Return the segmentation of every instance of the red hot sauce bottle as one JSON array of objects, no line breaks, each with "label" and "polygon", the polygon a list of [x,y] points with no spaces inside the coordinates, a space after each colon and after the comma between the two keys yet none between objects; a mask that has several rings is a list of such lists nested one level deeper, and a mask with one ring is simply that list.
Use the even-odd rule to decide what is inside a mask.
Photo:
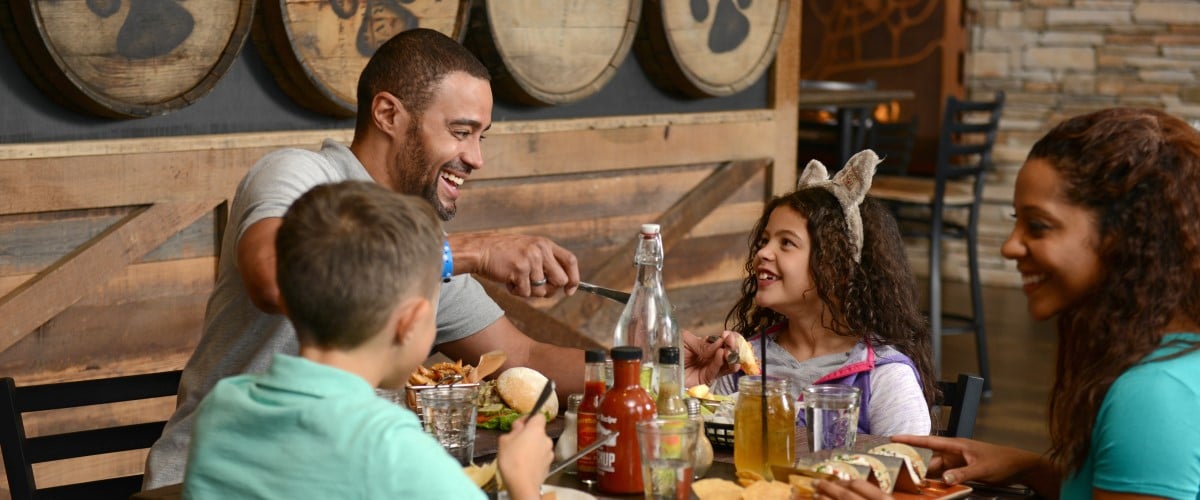
[{"label": "red hot sauce bottle", "polygon": [[[588,350],[585,354],[585,391],[583,399],[578,410],[577,431],[577,444],[580,449],[594,442],[597,437],[597,418],[601,403],[608,386],[605,378],[607,354],[602,350]],[[578,477],[581,481],[589,485],[595,483],[597,479],[596,466],[598,452],[592,452],[579,459],[576,464],[576,469]]]},{"label": "red hot sauce bottle", "polygon": [[604,397],[600,407],[597,426],[599,436],[612,431],[619,432],[618,436],[599,448],[597,455],[597,467],[598,485],[601,491],[621,494],[644,493],[641,462],[636,429],[636,423],[654,418],[656,409],[654,401],[640,384],[642,349],[634,346],[620,346],[612,348],[611,355],[614,365],[614,384]]}]

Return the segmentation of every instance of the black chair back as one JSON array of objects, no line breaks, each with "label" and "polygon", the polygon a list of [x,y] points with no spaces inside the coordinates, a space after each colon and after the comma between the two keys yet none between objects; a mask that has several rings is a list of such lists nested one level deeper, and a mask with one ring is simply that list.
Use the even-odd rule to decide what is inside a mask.
[{"label": "black chair back", "polygon": [[13,500],[76,498],[98,499],[109,498],[127,499],[142,487],[142,475],[126,476],[39,489],[33,473],[33,464],[58,460],[149,448],[161,435],[166,421],[152,422],[32,437],[26,437],[23,413],[56,410],[177,395],[181,371],[166,372],[83,381],[17,387],[12,377],[0,379],[0,440],[8,482]]},{"label": "black chair back", "polygon": [[984,379],[974,375],[960,374],[956,382],[944,381],[937,382],[939,395],[934,407],[949,408],[949,416],[946,422],[946,426],[934,433],[940,436],[969,438],[973,436],[973,432],[983,391]]},{"label": "black chair back", "polygon": [[876,175],[906,175],[912,158],[918,124],[918,119],[915,115],[911,120],[904,122],[875,122],[867,132],[866,147],[874,151],[883,161],[877,167]]},{"label": "black chair back", "polygon": [[997,91],[993,101],[964,101],[952,96],[948,97],[939,137],[936,170],[937,185],[934,200],[936,212],[941,209],[940,202],[944,198],[946,181],[972,178],[976,204],[981,200],[986,173],[992,166],[992,153],[996,138],[1005,98],[1004,91]]}]

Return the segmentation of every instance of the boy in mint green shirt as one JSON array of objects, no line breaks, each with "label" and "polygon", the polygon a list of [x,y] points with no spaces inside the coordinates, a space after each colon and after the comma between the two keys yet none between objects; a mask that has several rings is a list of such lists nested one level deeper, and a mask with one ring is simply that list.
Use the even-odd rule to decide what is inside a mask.
[{"label": "boy in mint green shirt", "polygon": [[[267,373],[242,375],[220,381],[200,405],[184,482],[184,498],[485,498],[459,465],[421,426],[415,413],[376,396],[373,387],[399,387],[429,353],[434,339],[440,270],[443,265],[441,224],[427,201],[396,193],[371,182],[351,181],[317,186],[297,200],[284,216],[276,240],[276,274],[286,311],[299,336],[300,357],[276,354]],[[535,498],[553,456],[543,416],[537,414],[526,423],[515,422],[512,432],[500,438],[498,464],[512,498]]]}]

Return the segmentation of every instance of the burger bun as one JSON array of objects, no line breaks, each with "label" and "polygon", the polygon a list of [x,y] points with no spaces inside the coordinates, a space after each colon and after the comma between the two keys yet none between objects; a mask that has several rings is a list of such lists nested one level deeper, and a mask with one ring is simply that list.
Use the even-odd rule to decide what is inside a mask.
[{"label": "burger bun", "polygon": [[[545,384],[549,383],[548,378],[536,370],[525,367],[513,367],[501,373],[497,379],[496,388],[502,400],[511,408],[522,414],[531,412]],[[557,395],[553,393],[544,404],[542,411],[548,421],[553,419],[558,414],[559,406]]]}]

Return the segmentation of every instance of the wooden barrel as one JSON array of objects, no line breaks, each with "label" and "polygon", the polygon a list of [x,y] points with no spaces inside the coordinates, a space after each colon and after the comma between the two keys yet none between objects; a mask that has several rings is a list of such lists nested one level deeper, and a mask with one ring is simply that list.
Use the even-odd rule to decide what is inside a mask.
[{"label": "wooden barrel", "polygon": [[788,2],[777,0],[645,0],[642,23],[635,46],[635,51],[646,72],[663,88],[692,97],[726,96],[739,92],[759,79],[772,61],[785,27]]},{"label": "wooden barrel", "polygon": [[254,24],[253,35],[256,47],[282,89],[300,105],[321,113],[339,117],[351,117],[356,114],[358,77],[377,48],[394,35],[406,30],[420,27],[434,29],[461,41],[464,31],[470,0],[263,0]]},{"label": "wooden barrel", "polygon": [[632,46],[641,12],[641,0],[481,0],[474,7],[468,44],[487,65],[493,77],[493,86],[498,94],[511,100],[531,105],[555,105],[573,102],[592,95],[610,81]]},{"label": "wooden barrel", "polygon": [[21,67],[37,85],[54,100],[72,109],[115,118],[135,118],[161,115],[186,106],[206,95],[226,72],[241,49],[250,30],[254,0],[10,0],[0,9],[7,41]]}]

